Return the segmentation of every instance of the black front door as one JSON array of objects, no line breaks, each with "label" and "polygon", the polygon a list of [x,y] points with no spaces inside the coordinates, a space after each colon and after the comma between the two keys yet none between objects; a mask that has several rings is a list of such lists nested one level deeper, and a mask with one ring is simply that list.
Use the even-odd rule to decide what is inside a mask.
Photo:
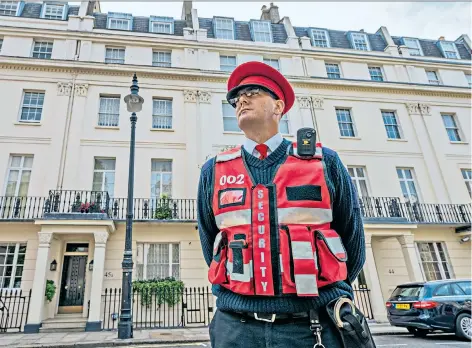
[{"label": "black front door", "polygon": [[84,302],[85,279],[85,275],[87,260],[87,256],[64,256],[64,262],[62,274],[62,279],[60,293],[59,306],[63,307],[70,306],[72,307],[83,306]]}]

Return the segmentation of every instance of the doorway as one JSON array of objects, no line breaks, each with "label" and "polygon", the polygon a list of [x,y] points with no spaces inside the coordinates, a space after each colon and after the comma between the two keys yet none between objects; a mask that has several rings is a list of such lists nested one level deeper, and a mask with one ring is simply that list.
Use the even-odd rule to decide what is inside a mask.
[{"label": "doorway", "polygon": [[85,284],[86,269],[88,254],[88,243],[68,243],[65,251],[62,272],[62,277],[60,290],[58,314],[75,313],[82,313],[84,304]]}]

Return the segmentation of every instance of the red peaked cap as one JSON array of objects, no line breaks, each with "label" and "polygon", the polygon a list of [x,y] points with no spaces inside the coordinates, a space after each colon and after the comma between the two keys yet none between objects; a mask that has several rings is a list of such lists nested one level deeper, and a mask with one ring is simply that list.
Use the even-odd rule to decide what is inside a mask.
[{"label": "red peaked cap", "polygon": [[295,95],[292,87],[285,77],[277,70],[266,64],[258,61],[251,61],[239,65],[232,73],[228,80],[227,88],[229,89],[226,97],[228,101],[236,96],[237,92],[243,88],[248,86],[259,85],[267,88],[276,94],[279,98],[285,102],[285,107],[283,111],[283,115],[289,111],[293,105],[295,99]]}]

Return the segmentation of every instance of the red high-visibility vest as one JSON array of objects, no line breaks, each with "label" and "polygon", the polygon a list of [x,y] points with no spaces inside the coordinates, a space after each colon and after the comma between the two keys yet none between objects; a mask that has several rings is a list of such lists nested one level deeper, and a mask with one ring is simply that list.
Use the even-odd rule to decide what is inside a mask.
[{"label": "red high-visibility vest", "polygon": [[331,200],[325,177],[325,171],[321,144],[317,144],[316,154],[308,159],[299,157],[296,152],[296,142],[288,148],[287,159],[280,166],[270,184],[266,185],[256,185],[245,165],[240,146],[216,155],[215,161],[212,206],[219,232],[214,243],[213,259],[209,269],[208,278],[211,283],[220,285],[236,293],[244,295],[280,296],[294,294],[301,296],[318,296],[318,288],[347,279],[347,255],[340,237],[330,226],[332,219]]}]

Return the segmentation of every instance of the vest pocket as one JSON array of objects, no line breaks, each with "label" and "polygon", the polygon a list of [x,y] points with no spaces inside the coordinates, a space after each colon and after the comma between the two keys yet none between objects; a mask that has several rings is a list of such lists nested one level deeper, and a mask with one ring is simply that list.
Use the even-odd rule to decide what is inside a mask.
[{"label": "vest pocket", "polygon": [[[299,296],[318,296],[318,288],[317,281],[318,271],[316,266],[315,253],[313,243],[313,236],[306,226],[297,224],[290,224],[288,225],[281,225],[281,229],[285,231],[287,238],[285,239],[290,249],[288,257],[290,261],[290,270],[284,270],[284,273],[290,272],[290,280],[289,284],[291,285],[289,293],[295,293]],[[281,239],[280,247],[283,251],[283,239]],[[281,279],[286,279],[289,277],[285,276]],[[293,285],[295,289],[293,291]]]},{"label": "vest pocket", "polygon": [[279,230],[280,252],[280,269],[282,281],[282,289],[283,293],[296,293],[295,279],[294,272],[294,263],[292,250],[291,245],[291,240],[289,228],[285,225],[281,225]]},{"label": "vest pocket", "polygon": [[222,231],[217,234],[214,243],[213,253],[213,257],[208,273],[208,280],[213,284],[223,284],[228,283],[227,272],[227,267],[226,267],[228,256],[228,243],[227,239],[226,232]]},{"label": "vest pocket", "polygon": [[319,285],[320,287],[339,281],[345,280],[347,277],[347,266],[346,268],[347,255],[341,239],[335,230],[331,229],[327,229],[325,230],[315,230],[315,241],[319,270]]}]

